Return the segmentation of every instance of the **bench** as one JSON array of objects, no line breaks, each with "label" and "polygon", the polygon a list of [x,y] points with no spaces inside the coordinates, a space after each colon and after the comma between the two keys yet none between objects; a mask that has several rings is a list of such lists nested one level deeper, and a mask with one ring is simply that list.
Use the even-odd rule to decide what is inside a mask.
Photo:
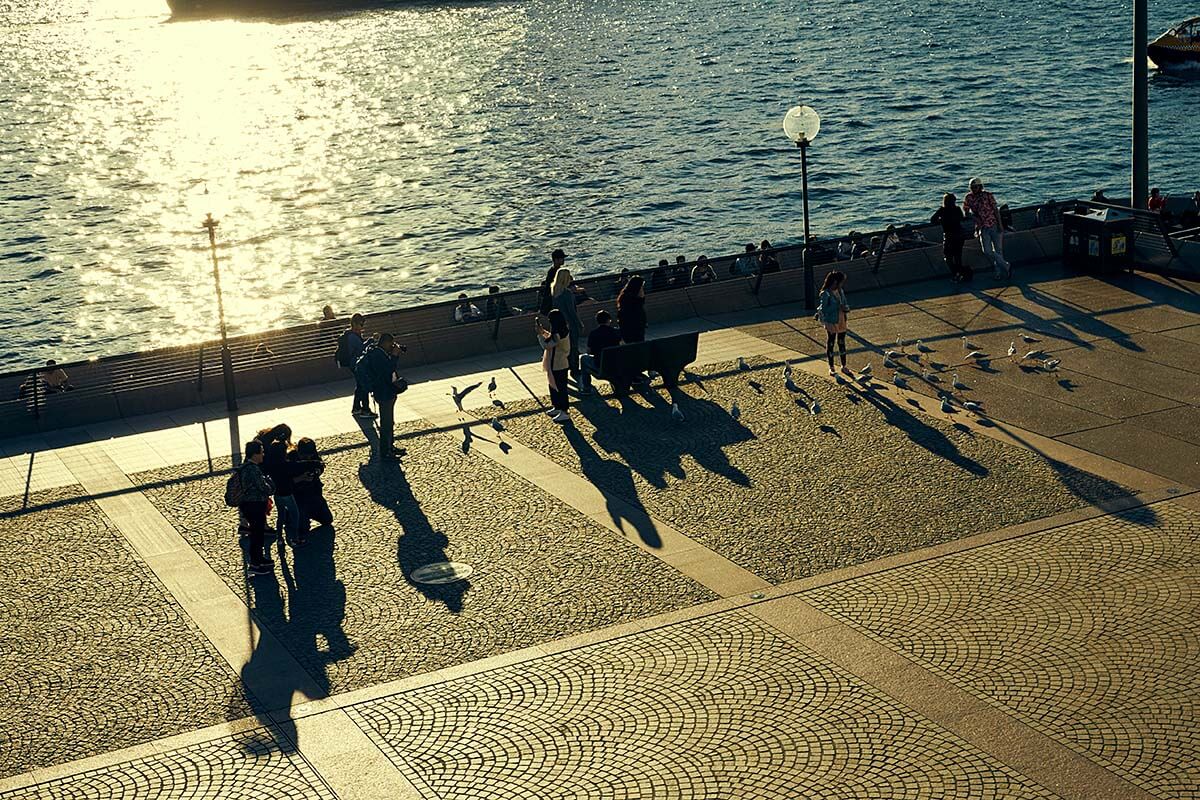
[{"label": "bench", "polygon": [[658,371],[668,389],[677,386],[679,377],[685,367],[696,360],[699,332],[692,332],[635,343],[612,346],[601,351],[596,376],[609,382],[619,395],[627,392],[630,385],[637,376],[649,370]]}]

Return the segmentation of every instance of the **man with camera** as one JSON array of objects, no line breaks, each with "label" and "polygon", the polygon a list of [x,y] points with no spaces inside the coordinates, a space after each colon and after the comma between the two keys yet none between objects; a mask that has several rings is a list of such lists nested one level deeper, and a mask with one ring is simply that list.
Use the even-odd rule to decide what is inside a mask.
[{"label": "man with camera", "polygon": [[394,461],[406,454],[406,450],[394,447],[394,406],[398,395],[407,389],[407,380],[396,377],[397,359],[408,348],[397,343],[392,333],[381,333],[377,340],[367,344],[355,367],[356,379],[371,391],[379,408],[379,435],[378,456],[381,461]]}]

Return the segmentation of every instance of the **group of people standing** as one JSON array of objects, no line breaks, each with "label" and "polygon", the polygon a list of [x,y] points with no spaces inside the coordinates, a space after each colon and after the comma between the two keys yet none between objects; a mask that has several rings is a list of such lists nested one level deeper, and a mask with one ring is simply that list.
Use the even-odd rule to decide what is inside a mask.
[{"label": "group of people standing", "polygon": [[[323,526],[332,525],[333,516],[323,493],[322,475],[326,467],[312,438],[302,438],[293,445],[291,441],[292,431],[285,423],[258,432],[255,438],[246,443],[243,462],[236,472],[236,498],[240,516],[240,534],[247,539],[248,570],[253,574],[267,574],[273,571],[273,563],[264,550],[268,518],[272,505],[277,513],[275,530],[284,542],[295,548],[304,544],[314,521]],[[227,487],[227,502],[231,492]]]},{"label": "group of people standing", "polygon": [[552,264],[539,291],[539,316],[535,317],[535,333],[543,352],[542,365],[546,373],[552,408],[548,412],[553,421],[563,424],[569,421],[569,382],[575,382],[579,395],[592,393],[591,378],[599,374],[600,356],[604,349],[617,345],[644,341],[647,324],[645,308],[646,282],[640,275],[628,276],[618,294],[616,302],[618,327],[613,327],[611,314],[602,309],[596,313],[596,327],[587,338],[587,353],[581,353],[579,347],[583,337],[583,324],[579,314],[579,304],[589,299],[586,293],[576,286],[571,272],[565,265],[566,256],[563,250],[557,248],[551,255]]}]

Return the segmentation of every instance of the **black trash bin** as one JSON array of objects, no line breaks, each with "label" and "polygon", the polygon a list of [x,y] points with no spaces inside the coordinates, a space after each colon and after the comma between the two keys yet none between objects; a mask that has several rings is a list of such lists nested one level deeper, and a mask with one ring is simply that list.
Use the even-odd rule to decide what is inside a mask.
[{"label": "black trash bin", "polygon": [[1134,218],[1130,212],[1112,208],[1070,211],[1063,215],[1063,260],[1068,267],[1094,273],[1109,273],[1133,268],[1133,250]]}]

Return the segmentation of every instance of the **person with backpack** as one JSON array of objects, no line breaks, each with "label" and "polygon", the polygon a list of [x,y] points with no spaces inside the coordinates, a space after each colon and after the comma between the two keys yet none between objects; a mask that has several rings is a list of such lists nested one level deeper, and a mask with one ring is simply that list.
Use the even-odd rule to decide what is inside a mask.
[{"label": "person with backpack", "polygon": [[357,378],[370,390],[379,408],[379,435],[378,456],[381,461],[393,461],[407,454],[404,448],[394,448],[394,408],[397,395],[408,387],[404,379],[396,379],[395,372],[399,353],[405,349],[396,343],[392,333],[382,333],[376,342],[369,344],[360,357],[355,369]]},{"label": "person with backpack", "polygon": [[351,318],[351,325],[339,337],[335,354],[335,360],[338,365],[348,370],[355,379],[355,388],[352,411],[353,417],[374,419],[377,415],[369,407],[368,389],[359,382],[355,368],[358,360],[366,346],[366,340],[364,336],[365,318],[361,313],[355,313]]},{"label": "person with backpack", "polygon": [[565,252],[560,248],[553,251],[551,255],[552,263],[543,282],[539,287],[538,302],[538,312],[546,316],[554,308],[552,287],[555,276],[559,269],[563,267],[566,257]]},{"label": "person with backpack", "polygon": [[269,574],[273,569],[273,563],[264,553],[265,526],[270,499],[275,491],[275,486],[264,473],[261,466],[265,456],[265,449],[262,443],[256,439],[246,443],[243,463],[230,477],[226,486],[225,504],[238,507],[241,516],[249,524],[248,545],[248,570],[253,575]]}]

